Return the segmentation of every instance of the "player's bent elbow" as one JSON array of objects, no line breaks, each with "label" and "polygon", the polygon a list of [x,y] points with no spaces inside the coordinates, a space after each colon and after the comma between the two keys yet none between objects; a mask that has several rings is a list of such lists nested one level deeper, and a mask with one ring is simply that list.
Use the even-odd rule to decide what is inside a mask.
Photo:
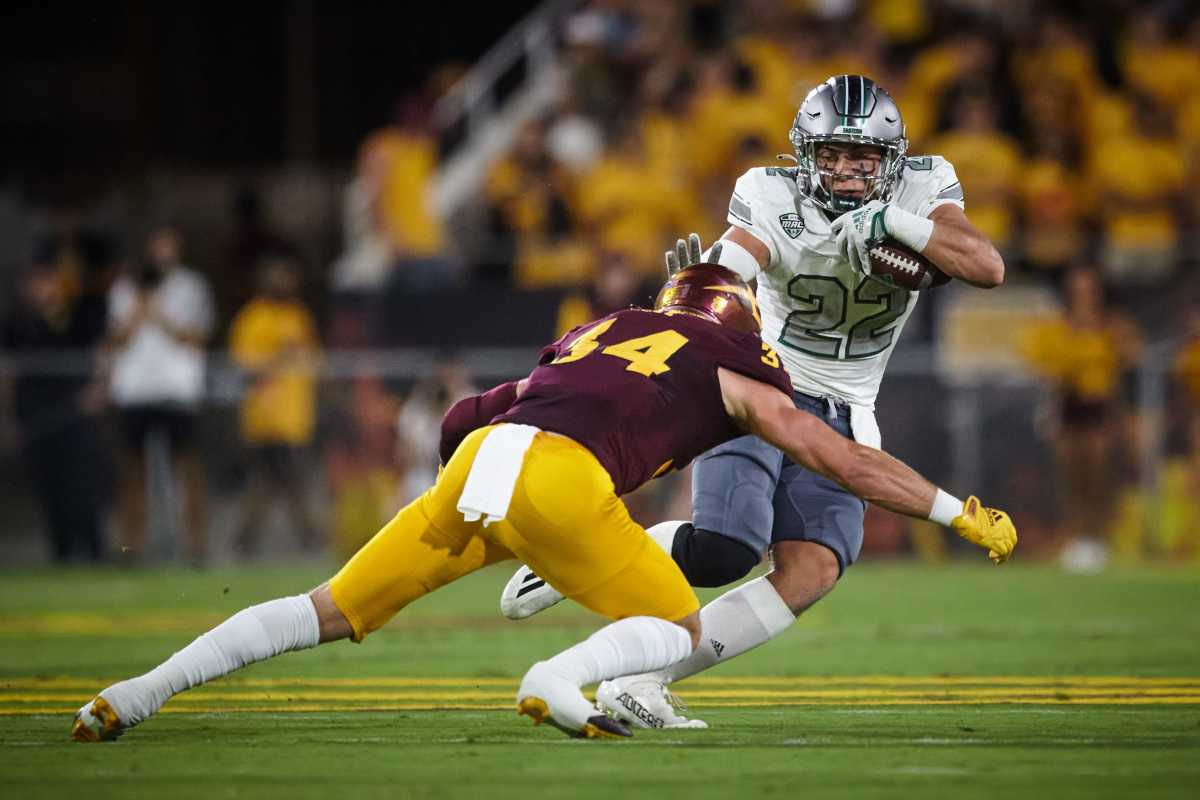
[{"label": "player's bent elbow", "polygon": [[996,248],[984,238],[979,244],[973,260],[978,271],[974,283],[981,288],[995,288],[1003,284],[1005,277],[1005,265],[1002,257]]}]

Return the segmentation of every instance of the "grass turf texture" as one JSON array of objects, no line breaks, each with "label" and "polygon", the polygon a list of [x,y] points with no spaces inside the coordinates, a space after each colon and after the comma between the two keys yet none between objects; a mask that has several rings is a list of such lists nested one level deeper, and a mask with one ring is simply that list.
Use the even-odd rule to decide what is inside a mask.
[{"label": "grass turf texture", "polygon": [[856,565],[839,588],[780,640],[676,688],[714,728],[707,731],[637,731],[633,742],[577,742],[515,716],[511,695],[526,667],[588,635],[600,620],[567,603],[523,624],[504,621],[495,607],[508,568],[486,571],[416,604],[362,645],[339,643],[264,663],[172,701],[162,714],[113,744],[85,746],[66,741],[72,711],[110,679],[142,672],[239,607],[313,586],[329,571],[315,568],[266,568],[188,572],[55,571],[0,573],[0,769],[4,796],[316,797],[343,790],[364,797],[676,796],[815,794],[834,797],[963,796],[1193,796],[1200,784],[1200,577],[1195,572],[1138,570],[1085,578],[1022,565],[932,567]]}]

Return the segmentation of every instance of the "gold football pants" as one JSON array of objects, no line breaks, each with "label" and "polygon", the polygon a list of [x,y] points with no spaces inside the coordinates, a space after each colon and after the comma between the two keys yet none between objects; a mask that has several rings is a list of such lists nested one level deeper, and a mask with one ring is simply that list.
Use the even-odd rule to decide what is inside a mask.
[{"label": "gold football pants", "polygon": [[676,564],[629,515],[609,475],[589,450],[568,438],[544,432],[536,434],[524,460],[506,518],[485,527],[479,522],[466,523],[456,506],[477,451],[491,426],[475,431],[464,440],[431,489],[404,508],[349,560],[330,582],[332,599],[352,625],[356,642],[378,628],[412,601],[484,566],[516,557],[566,596],[609,619],[648,614],[675,622],[699,609],[698,599]]}]

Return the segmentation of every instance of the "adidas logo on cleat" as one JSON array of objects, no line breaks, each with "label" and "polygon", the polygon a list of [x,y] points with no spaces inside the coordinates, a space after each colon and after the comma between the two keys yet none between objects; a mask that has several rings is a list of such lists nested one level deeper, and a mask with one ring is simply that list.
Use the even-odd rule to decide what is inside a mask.
[{"label": "adidas logo on cleat", "polygon": [[521,589],[515,594],[519,598],[530,592],[536,590],[546,585],[545,581],[537,576],[536,573],[530,572],[523,581]]},{"label": "adidas logo on cleat", "polygon": [[721,642],[714,639],[710,639],[710,643],[718,658],[722,656],[725,645]]},{"label": "adidas logo on cleat", "polygon": [[664,727],[664,721],[659,717],[655,715],[648,710],[639,702],[627,692],[622,692],[615,700],[631,714],[651,728],[656,728],[660,729]]}]

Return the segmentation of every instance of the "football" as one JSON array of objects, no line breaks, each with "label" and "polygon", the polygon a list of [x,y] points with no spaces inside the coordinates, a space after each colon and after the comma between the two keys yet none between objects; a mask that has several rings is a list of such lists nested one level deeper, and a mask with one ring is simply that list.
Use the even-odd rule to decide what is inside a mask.
[{"label": "football", "polygon": [[941,271],[926,258],[910,248],[890,238],[870,249],[869,254],[872,278],[887,284],[913,291],[934,288],[949,282],[950,277]]}]

